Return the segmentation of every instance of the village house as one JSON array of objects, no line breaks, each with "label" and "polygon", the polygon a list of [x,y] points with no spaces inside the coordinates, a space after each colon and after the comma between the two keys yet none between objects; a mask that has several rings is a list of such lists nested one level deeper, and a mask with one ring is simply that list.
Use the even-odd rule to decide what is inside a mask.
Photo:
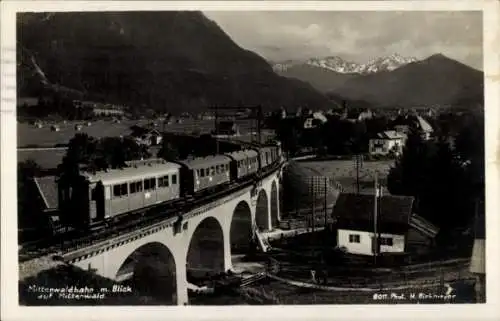
[{"label": "village house", "polygon": [[371,110],[369,109],[361,110],[363,111],[356,109],[350,109],[346,107],[345,106],[341,119],[343,119],[353,123],[360,122],[369,119],[373,118],[373,114]]},{"label": "village house", "polygon": [[327,122],[327,118],[320,112],[315,112],[305,118],[304,125],[304,129],[309,129],[318,127],[318,126]]},{"label": "village house", "polygon": [[[418,215],[412,213],[414,198],[407,196],[401,196],[385,195],[377,198],[378,202],[378,209],[375,213],[375,195],[341,193],[333,209],[333,216],[337,229],[337,247],[345,249],[347,253],[359,255],[370,256],[377,254],[407,254],[411,252],[418,252],[427,251],[433,244],[438,228]],[[377,212],[377,229],[378,239],[375,235],[375,227],[374,220]]]},{"label": "village house", "polygon": [[398,116],[393,127],[395,131],[404,134],[408,135],[412,129],[419,133],[423,140],[428,140],[432,137],[433,129],[431,125],[422,117],[417,115],[417,116],[413,115],[411,116],[405,115],[407,116]]},{"label": "village house", "polygon": [[125,114],[124,113],[123,109],[113,106],[99,106],[94,108],[93,109],[93,114],[96,116],[122,116]]},{"label": "village house", "polygon": [[32,205],[33,212],[32,214],[37,216],[37,220],[45,227],[50,229],[54,232],[61,228],[59,213],[59,193],[57,177],[52,175],[45,175],[47,176],[34,177],[32,181],[35,188],[36,195]]},{"label": "village house", "polygon": [[407,135],[393,130],[391,131],[386,131],[378,133],[376,137],[369,140],[369,151],[370,155],[381,155],[385,156],[391,154],[391,153],[396,156],[401,155],[404,147]]},{"label": "village house", "polygon": [[89,101],[84,101],[74,100],[72,105],[76,108],[83,108],[90,109],[93,115],[98,117],[99,116],[124,116],[125,113],[122,106],[118,106],[110,104],[105,104],[97,102]]},{"label": "village house", "polygon": [[142,127],[139,131],[139,129],[135,129],[132,133],[131,135],[137,143],[137,144],[141,145],[150,146],[157,145],[161,144],[162,139],[162,135],[158,130],[154,129],[144,129]]}]

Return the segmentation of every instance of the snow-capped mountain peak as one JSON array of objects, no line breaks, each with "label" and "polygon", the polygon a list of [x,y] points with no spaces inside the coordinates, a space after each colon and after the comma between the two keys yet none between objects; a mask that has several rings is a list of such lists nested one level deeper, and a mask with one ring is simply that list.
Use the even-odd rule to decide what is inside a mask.
[{"label": "snow-capped mountain peak", "polygon": [[353,73],[366,74],[375,73],[383,71],[391,71],[407,64],[418,61],[413,57],[404,57],[396,53],[389,56],[371,59],[368,63],[362,64],[345,60],[343,58],[336,56],[331,56],[320,58],[312,58],[299,63],[290,61],[274,64],[273,67],[275,71],[282,72],[297,64],[304,64],[327,69],[340,73],[344,73],[348,74]]},{"label": "snow-capped mountain peak", "polygon": [[370,60],[365,66],[364,73],[373,73],[383,71],[391,71],[407,64],[418,61],[415,57],[404,57],[396,53],[386,57],[381,57]]}]

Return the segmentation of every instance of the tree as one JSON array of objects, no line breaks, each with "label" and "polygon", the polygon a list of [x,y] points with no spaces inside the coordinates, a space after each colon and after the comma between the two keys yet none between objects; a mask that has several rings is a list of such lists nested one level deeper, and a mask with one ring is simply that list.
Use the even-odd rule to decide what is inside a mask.
[{"label": "tree", "polygon": [[70,180],[78,175],[79,169],[80,164],[87,164],[94,165],[97,157],[97,143],[95,139],[91,137],[84,133],[78,133],[70,140],[68,145],[68,149],[60,167],[61,171]]},{"label": "tree", "polygon": [[418,199],[425,187],[424,184],[428,170],[430,155],[430,149],[428,144],[416,133],[412,132],[409,135],[403,150],[402,156],[396,160],[394,167],[390,169],[387,180],[389,190],[391,194],[414,196]]},{"label": "tree", "polygon": [[204,134],[195,139],[194,144],[194,152],[196,156],[201,157],[209,156],[210,155],[214,155],[216,152],[216,144],[217,144],[216,140],[212,135],[208,134]]},{"label": "tree", "polygon": [[417,134],[411,134],[408,139],[403,151],[403,155],[397,160],[395,165],[390,171],[388,177],[388,187],[391,194],[412,196],[416,197],[415,212],[441,227],[442,235],[447,235],[455,229],[466,227],[474,216],[474,208],[476,195],[480,195],[481,187],[484,183],[478,173],[469,173],[470,165],[464,166],[463,158],[459,154],[459,150],[464,148],[453,148],[448,137],[439,137],[433,142],[424,142]]},{"label": "tree", "polygon": [[175,160],[179,159],[179,152],[177,148],[170,142],[168,141],[164,138],[162,141],[162,146],[158,152],[157,157],[162,158],[168,161],[169,160]]},{"label": "tree", "polygon": [[464,187],[463,172],[448,141],[441,136],[433,146],[434,151],[430,158],[426,175],[422,191],[420,191],[420,210],[424,216],[430,219],[439,226],[446,228],[446,226],[459,226],[466,223],[467,210],[465,210],[468,197],[465,192]]},{"label": "tree", "polygon": [[299,143],[300,136],[299,134],[297,121],[294,119],[285,119],[280,121],[277,130],[277,137],[282,143],[282,148],[292,155],[296,154],[300,148]]}]

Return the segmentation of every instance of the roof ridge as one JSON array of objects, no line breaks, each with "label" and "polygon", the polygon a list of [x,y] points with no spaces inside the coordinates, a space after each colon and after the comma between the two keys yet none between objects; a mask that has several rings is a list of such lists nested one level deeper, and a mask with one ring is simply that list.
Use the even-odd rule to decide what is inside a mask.
[{"label": "roof ridge", "polygon": [[46,198],[38,181],[39,177],[34,177],[34,181],[36,185],[40,195],[41,195],[46,207],[46,208],[50,208],[48,201]]}]

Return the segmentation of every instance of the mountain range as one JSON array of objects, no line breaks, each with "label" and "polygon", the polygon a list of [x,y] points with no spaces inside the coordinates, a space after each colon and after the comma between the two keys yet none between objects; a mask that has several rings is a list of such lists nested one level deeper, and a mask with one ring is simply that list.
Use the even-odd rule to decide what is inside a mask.
[{"label": "mountain range", "polygon": [[364,64],[357,63],[345,60],[338,56],[330,56],[322,58],[311,58],[305,61],[287,61],[280,63],[273,63],[273,69],[278,72],[286,72],[291,69],[306,65],[307,66],[312,66],[322,68],[339,73],[348,74],[368,74],[383,71],[391,71],[407,64],[417,61],[417,59],[413,57],[404,57],[396,53],[386,57],[375,58]]},{"label": "mountain range", "polygon": [[48,93],[128,105],[139,110],[146,107],[175,114],[187,111],[198,112],[215,105],[244,107],[261,105],[266,112],[284,106],[291,110],[301,107],[328,109],[340,105],[344,100],[353,105],[361,104],[374,107],[412,107],[422,105],[475,105],[483,103],[483,73],[440,54],[422,60],[394,55],[374,59],[365,64],[350,63],[338,57],[316,58],[301,62],[270,63],[260,56],[239,46],[213,21],[196,11],[146,11],[142,12],[99,12],[25,13],[18,15],[17,26],[18,96],[23,97]]},{"label": "mountain range", "polygon": [[258,55],[240,47],[214,22],[205,17],[201,12],[189,11],[179,11],[145,12],[25,13],[18,15],[17,27],[18,41],[18,96],[31,96],[46,92],[73,93],[86,99],[98,99],[109,102],[150,108],[173,113],[204,110],[211,105],[249,106],[262,105],[265,110],[287,106],[292,109],[302,106],[313,106],[317,108],[327,108],[332,105],[329,99],[306,82],[277,75],[268,62]]},{"label": "mountain range", "polygon": [[436,54],[422,60],[418,60],[414,58],[405,58],[396,54],[391,56],[375,59],[366,64],[357,64],[345,61],[338,57],[330,57],[322,59],[310,59],[304,62],[290,62],[273,64],[273,68],[279,75],[302,80],[308,82],[320,91],[337,100],[355,101],[362,102],[373,107],[408,107],[431,106],[446,108],[452,106],[474,106],[483,104],[484,90],[484,77],[482,71],[477,70],[441,54]]}]

